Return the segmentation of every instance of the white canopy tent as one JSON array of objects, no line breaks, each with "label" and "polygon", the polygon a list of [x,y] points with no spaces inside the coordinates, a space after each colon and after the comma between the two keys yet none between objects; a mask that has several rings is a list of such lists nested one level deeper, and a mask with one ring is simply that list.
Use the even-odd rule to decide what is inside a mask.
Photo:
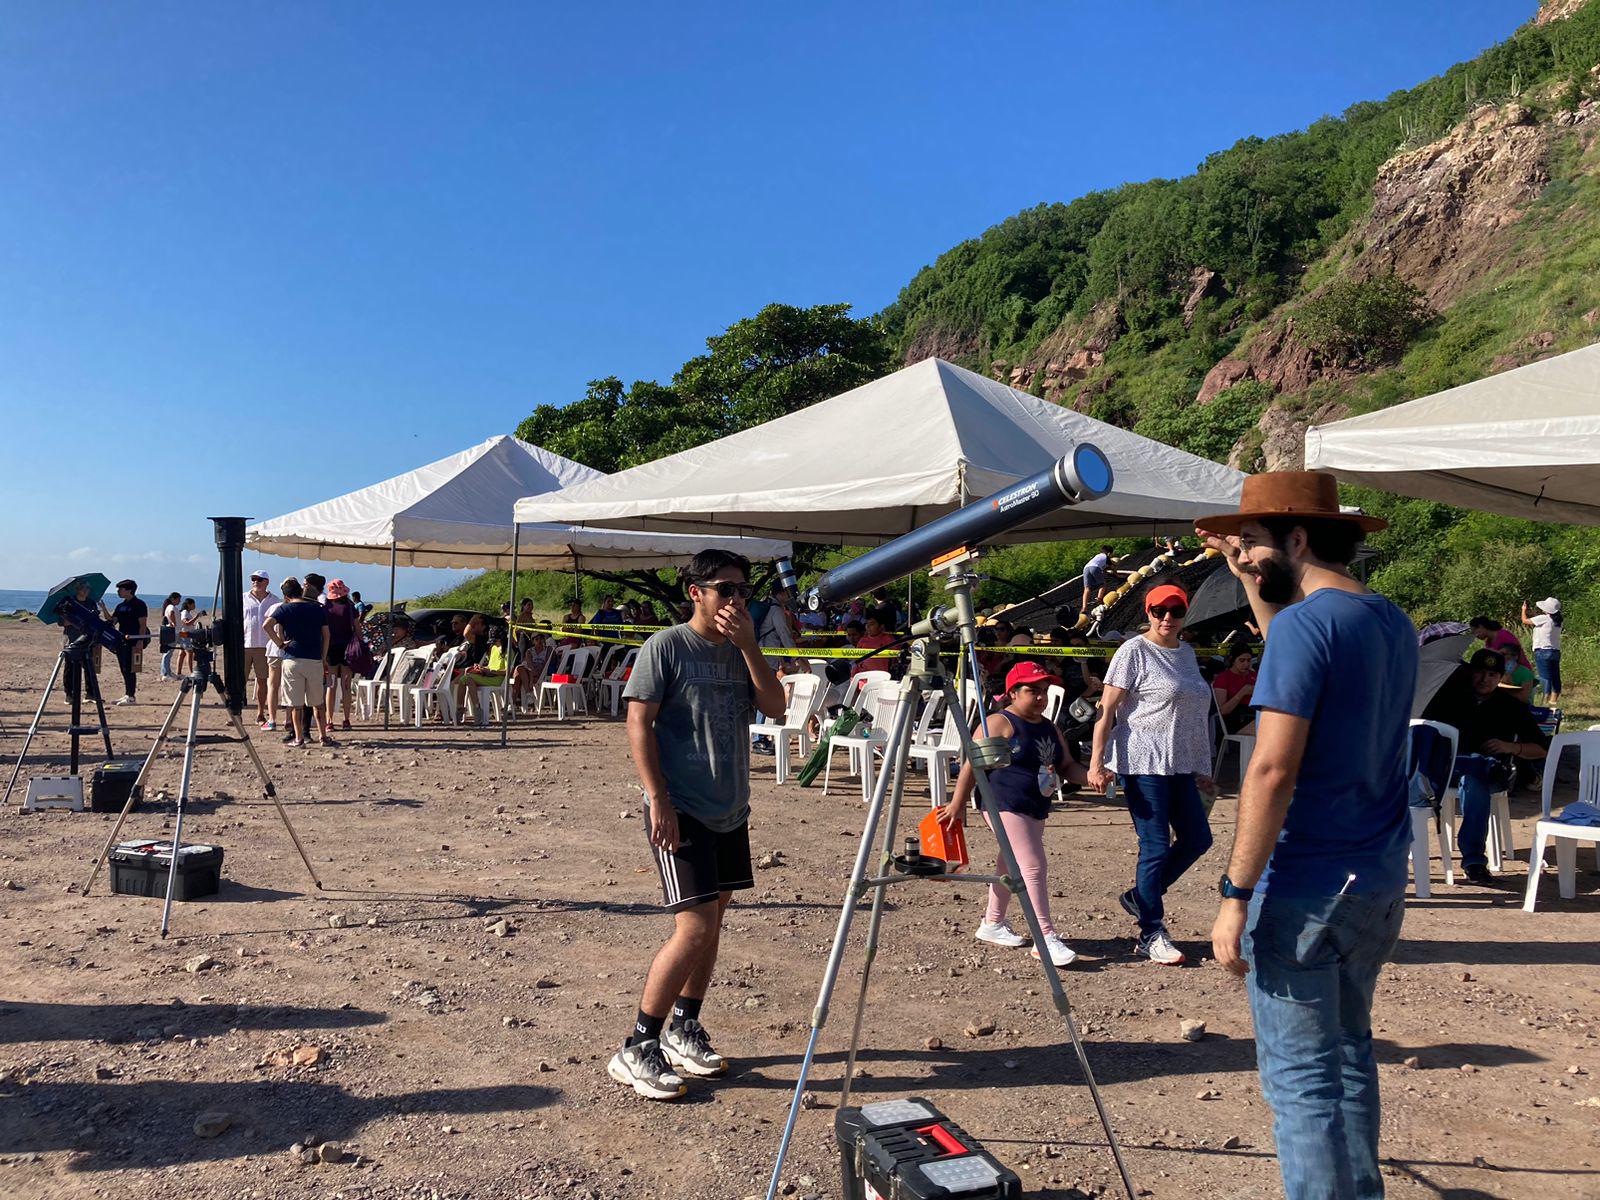
[{"label": "white canopy tent", "polygon": [[761,560],[790,554],[789,543],[735,538],[710,539],[550,524],[512,526],[512,509],[519,498],[605,478],[603,473],[516,438],[502,435],[391,479],[248,527],[245,544],[258,552],[292,558],[427,567],[503,569],[520,568],[616,570],[685,564],[700,550],[714,544]]},{"label": "white canopy tent", "polygon": [[1554,522],[1600,525],[1600,343],[1376,412],[1308,430],[1305,438],[1306,468],[1331,471],[1346,482],[1498,514]]},{"label": "white canopy tent", "polygon": [[396,477],[246,528],[246,546],[260,553],[303,559],[390,564],[390,611],[395,604],[395,573],[398,566],[501,569],[512,571],[512,605],[515,612],[516,571],[528,568],[609,571],[686,565],[701,549],[722,548],[759,560],[789,556],[792,543],[781,540],[582,528],[566,524],[514,524],[512,513],[518,499],[605,478],[603,473],[516,438],[502,435]]},{"label": "white canopy tent", "polygon": [[651,463],[516,502],[517,519],[668,532],[740,534],[843,545],[873,545],[891,540],[969,502],[1035,474],[1086,440],[1105,451],[1115,471],[1114,491],[1098,501],[1064,509],[1012,531],[1001,540],[1019,542],[1185,531],[1195,518],[1236,508],[1243,478],[1240,472],[1103,423],[935,358],[929,359],[793,414]]}]

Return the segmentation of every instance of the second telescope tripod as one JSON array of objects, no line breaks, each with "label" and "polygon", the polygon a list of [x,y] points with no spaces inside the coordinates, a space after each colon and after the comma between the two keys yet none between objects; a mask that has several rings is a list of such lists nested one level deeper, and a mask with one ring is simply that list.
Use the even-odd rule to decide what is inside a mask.
[{"label": "second telescope tripod", "polygon": [[[915,717],[925,697],[943,694],[947,719],[960,722],[963,757],[972,766],[979,802],[995,836],[1004,874],[999,876],[962,873],[934,876],[951,883],[999,884],[1011,891],[1025,916],[1054,1005],[1062,1017],[1129,1200],[1136,1195],[1091,1068],[1061,979],[1045,948],[1045,938],[999,814],[987,772],[1009,763],[1008,739],[972,736],[963,717],[963,706],[938,657],[936,634],[959,632],[963,659],[976,672],[976,627],[971,598],[972,578],[959,560],[942,567],[954,607],[940,610],[914,631],[923,635],[912,646],[911,665],[900,687],[900,697],[884,749],[884,768],[876,782],[811,1023],[811,1032],[801,1064],[766,1198],[775,1200],[820,1035],[837,981],[856,908],[867,892],[873,891],[860,988],[838,1107],[847,1106],[888,887],[926,876],[899,869],[893,857]],[[874,839],[881,821],[885,825],[878,874],[868,875]],[[978,729],[983,733],[982,704]]]},{"label": "second telescope tripod", "polygon": [[112,849],[151,768],[169,736],[186,697],[191,702],[171,845],[171,862],[160,928],[161,936],[167,937],[182,842],[183,821],[190,787],[200,710],[207,687],[215,689],[243,746],[262,783],[264,797],[272,802],[315,886],[320,890],[323,886],[279,798],[274,785],[245,728],[238,710],[229,702],[222,678],[216,671],[210,646],[195,646],[195,669],[181,680],[180,689],[142,765],[127,800],[81,892],[87,896]]}]

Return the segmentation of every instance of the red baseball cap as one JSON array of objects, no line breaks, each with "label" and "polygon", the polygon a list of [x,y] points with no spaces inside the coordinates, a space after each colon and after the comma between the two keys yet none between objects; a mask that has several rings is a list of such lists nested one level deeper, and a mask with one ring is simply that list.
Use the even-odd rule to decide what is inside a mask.
[{"label": "red baseball cap", "polygon": [[1004,691],[1008,694],[1017,687],[1024,684],[1043,682],[1060,685],[1059,677],[1044,670],[1036,661],[1021,661],[1010,669],[1005,678]]},{"label": "red baseball cap", "polygon": [[1161,605],[1180,604],[1187,608],[1189,604],[1189,598],[1186,592],[1180,587],[1170,584],[1154,587],[1145,597],[1144,606],[1147,612],[1152,606]]}]

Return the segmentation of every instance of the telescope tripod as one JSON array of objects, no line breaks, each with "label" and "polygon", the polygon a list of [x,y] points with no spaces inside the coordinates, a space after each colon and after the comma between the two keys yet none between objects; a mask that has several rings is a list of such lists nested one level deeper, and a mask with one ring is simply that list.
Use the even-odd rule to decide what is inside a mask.
[{"label": "telescope tripod", "polygon": [[324,888],[312,864],[237,711],[227,701],[222,677],[215,671],[211,650],[197,648],[195,670],[180,681],[180,688],[145,759],[118,818],[80,893],[87,896],[113,847],[154,762],[168,738],[186,697],[190,704],[181,775],[171,846],[171,862],[160,928],[161,937],[167,937],[181,847],[182,828],[191,779],[201,705],[207,687],[214,688],[262,784],[264,798],[271,800],[316,889]]},{"label": "telescope tripod", "polygon": [[[29,748],[40,724],[51,694],[65,669],[67,691],[71,701],[70,740],[70,776],[79,775],[79,742],[81,736],[98,733],[103,741],[107,758],[113,757],[105,706],[93,660],[93,644],[85,637],[79,637],[64,645],[43,691],[36,712],[28,730],[0,805],[8,803]],[[98,725],[81,725],[81,708],[85,686],[96,707]]]},{"label": "telescope tripod", "polygon": [[[984,885],[997,883],[1011,892],[1024,914],[1055,1008],[1061,1014],[1129,1200],[1136,1195],[1091,1068],[1062,981],[1048,953],[1039,919],[1024,886],[988,777],[988,771],[1009,764],[1009,739],[986,736],[981,699],[978,737],[968,731],[962,703],[940,663],[934,633],[959,631],[965,659],[976,673],[976,628],[971,601],[971,578],[953,564],[946,587],[954,601],[954,609],[939,609],[915,631],[924,635],[912,645],[911,665],[900,686],[900,698],[884,749],[884,769],[876,781],[811,1022],[811,1028],[765,1200],[775,1200],[820,1035],[837,981],[855,911],[866,892],[873,891],[860,985],[839,1106],[848,1105],[887,889],[921,877]],[[963,757],[972,767],[980,806],[994,832],[1004,875],[915,873],[911,853],[898,860],[893,855],[915,720],[923,698],[942,693],[948,719],[960,722]],[[872,844],[880,823],[885,824],[877,875],[868,875]]]}]

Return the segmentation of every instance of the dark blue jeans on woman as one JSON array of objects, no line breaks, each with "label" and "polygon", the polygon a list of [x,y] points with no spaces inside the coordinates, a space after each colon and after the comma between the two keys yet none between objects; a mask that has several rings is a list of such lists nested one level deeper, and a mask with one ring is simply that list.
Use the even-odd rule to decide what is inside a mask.
[{"label": "dark blue jeans on woman", "polygon": [[1213,844],[1206,812],[1193,775],[1119,775],[1140,847],[1134,891],[1142,936],[1164,927],[1164,894]]},{"label": "dark blue jeans on woman", "polygon": [[1535,667],[1542,687],[1547,698],[1551,695],[1559,695],[1562,688],[1560,670],[1561,651],[1546,649],[1535,649],[1534,654]]}]

